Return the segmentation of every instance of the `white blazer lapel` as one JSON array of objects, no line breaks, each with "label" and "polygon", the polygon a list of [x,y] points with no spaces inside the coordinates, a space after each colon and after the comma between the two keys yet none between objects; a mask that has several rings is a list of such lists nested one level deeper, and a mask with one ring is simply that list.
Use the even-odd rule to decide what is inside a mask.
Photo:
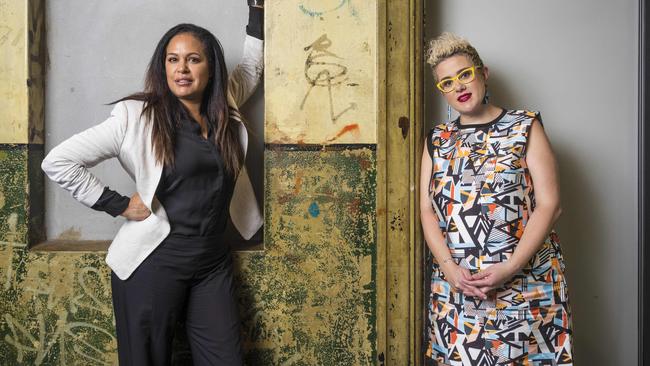
[{"label": "white blazer lapel", "polygon": [[228,95],[228,101],[233,113],[232,117],[239,122],[239,141],[243,152],[244,162],[236,181],[229,209],[231,220],[238,231],[244,239],[248,240],[257,232],[262,225],[263,221],[262,215],[259,208],[245,164],[245,158],[247,153],[248,143],[248,135],[247,130],[235,105],[234,100],[229,90]]}]

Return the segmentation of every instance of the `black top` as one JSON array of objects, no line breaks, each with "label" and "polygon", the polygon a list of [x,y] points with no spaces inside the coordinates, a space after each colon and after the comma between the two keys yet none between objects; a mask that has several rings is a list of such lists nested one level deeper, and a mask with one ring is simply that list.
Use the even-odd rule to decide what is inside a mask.
[{"label": "black top", "polygon": [[254,7],[249,7],[249,17],[248,24],[246,28],[247,34],[253,37],[263,40],[264,39],[263,28],[263,24],[264,14],[262,8]]},{"label": "black top", "polygon": [[[203,138],[199,124],[193,120],[181,120],[176,132],[175,149],[175,161],[173,166],[164,166],[156,192],[156,196],[166,211],[171,227],[170,235],[193,236],[212,236],[222,233],[225,229],[228,218],[228,209],[234,186],[234,180],[225,170],[224,163],[214,139],[214,131],[210,127],[207,139]],[[119,215],[128,205],[130,199],[106,188],[102,195],[92,208],[106,212],[114,216]]]},{"label": "black top", "polygon": [[234,180],[225,171],[224,163],[219,151],[214,142],[214,130],[210,128],[207,139],[203,138],[199,124],[192,120],[182,120],[177,131],[175,146],[175,159],[174,166],[165,166],[156,192],[156,196],[166,210],[171,226],[171,234],[187,236],[210,236],[222,233],[225,229],[228,217],[228,209],[234,186]]}]

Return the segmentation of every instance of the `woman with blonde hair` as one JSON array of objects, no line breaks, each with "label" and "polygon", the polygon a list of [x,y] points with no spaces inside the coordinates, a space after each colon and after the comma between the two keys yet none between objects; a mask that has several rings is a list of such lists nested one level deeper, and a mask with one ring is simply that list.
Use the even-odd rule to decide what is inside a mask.
[{"label": "woman with blonde hair", "polygon": [[557,167],[551,147],[544,131],[539,113],[522,110],[506,110],[489,103],[486,92],[489,72],[475,49],[464,39],[449,33],[445,33],[430,42],[427,55],[437,87],[449,105],[459,113],[459,117],[436,126],[427,134],[421,168],[421,192],[420,207],[425,240],[435,259],[431,263],[431,292],[429,301],[426,356],[427,364],[462,365],[572,365],[572,328],[562,255],[557,235],[552,228],[561,211]]}]

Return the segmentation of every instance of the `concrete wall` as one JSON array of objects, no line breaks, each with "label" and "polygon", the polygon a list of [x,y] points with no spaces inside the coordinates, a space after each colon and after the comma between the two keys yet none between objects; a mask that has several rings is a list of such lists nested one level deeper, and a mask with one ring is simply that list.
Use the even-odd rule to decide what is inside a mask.
[{"label": "concrete wall", "polygon": [[[426,2],[426,39],[448,30],[464,36],[475,46],[490,69],[489,89],[493,103],[508,108],[522,108],[541,111],[546,129],[559,161],[564,212],[557,226],[565,255],[575,334],[575,360],[580,365],[635,365],[637,361],[638,280],[637,261],[637,56],[638,2],[634,0],[521,1],[517,0],[482,2],[463,0]],[[446,107],[428,76],[425,85],[426,116],[429,124],[446,119]]]},{"label": "concrete wall", "polygon": [[[107,118],[112,107],[105,104],[142,89],[144,73],[158,41],[167,30],[177,24],[187,22],[204,27],[216,35],[222,44],[228,68],[232,70],[241,58],[248,14],[248,8],[245,1],[217,1],[209,0],[193,1],[191,6],[178,6],[178,2],[149,0],[130,3],[109,1],[91,2],[80,0],[46,1],[47,44],[49,51],[49,65],[47,69],[46,88],[47,101],[45,114],[46,136],[46,152],[73,134],[95,125]],[[66,192],[48,180],[46,186],[46,223],[48,239],[110,240],[123,222],[122,218],[112,218],[107,214],[90,210],[77,202]],[[263,186],[263,86],[252,97],[242,110],[253,128],[250,143],[250,152],[247,163],[261,205]],[[99,165],[93,170],[102,181],[125,196],[134,193],[134,184],[115,159]]]}]

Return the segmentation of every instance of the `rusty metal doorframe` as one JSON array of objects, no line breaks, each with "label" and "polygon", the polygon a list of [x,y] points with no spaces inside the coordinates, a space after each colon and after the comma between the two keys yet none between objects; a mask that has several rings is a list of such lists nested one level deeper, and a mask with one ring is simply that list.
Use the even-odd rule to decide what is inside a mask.
[{"label": "rusty metal doorframe", "polygon": [[424,4],[422,0],[397,1],[384,0],[379,2],[378,41],[379,46],[378,105],[378,147],[377,151],[378,267],[378,274],[385,273],[385,277],[378,280],[378,294],[385,294],[385,301],[378,301],[377,315],[385,315],[385,319],[377,319],[378,339],[378,365],[423,365],[422,339],[424,322],[423,281],[423,244],[419,216],[419,170],[421,153],[423,146],[423,37],[422,26]]}]

